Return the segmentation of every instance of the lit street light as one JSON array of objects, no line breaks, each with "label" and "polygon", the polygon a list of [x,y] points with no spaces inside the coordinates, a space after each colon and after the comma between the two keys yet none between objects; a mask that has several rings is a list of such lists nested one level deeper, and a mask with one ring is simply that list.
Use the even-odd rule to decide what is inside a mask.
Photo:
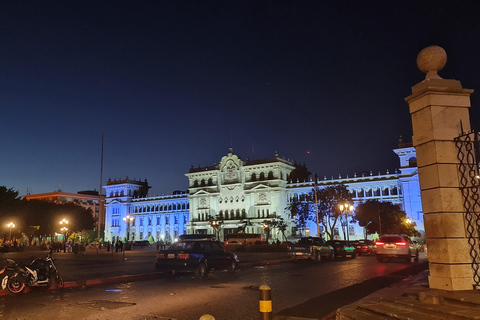
[{"label": "lit street light", "polygon": [[12,228],[16,227],[15,226],[15,224],[11,222],[7,225],[9,227],[10,231],[10,235],[9,237],[10,241],[12,240],[11,231],[12,233]]},{"label": "lit street light", "polygon": [[133,222],[134,218],[133,216],[127,215],[127,216],[123,218],[124,222],[127,224],[127,228],[126,233],[127,231],[126,238],[128,244],[129,239],[130,227],[130,223]]},{"label": "lit street light", "polygon": [[348,203],[344,203],[346,204],[341,204],[339,205],[340,211],[344,213],[345,214],[346,224],[346,233],[347,239],[345,240],[349,241],[349,231],[348,226],[349,228],[348,221],[348,214],[351,214],[353,211],[354,207]]},{"label": "lit street light", "polygon": [[60,222],[61,225],[66,225],[59,230],[61,230],[61,233],[65,234],[64,235],[64,252],[66,252],[66,241],[68,230],[68,228],[66,226],[67,224],[68,226],[68,220],[64,219],[63,218]]}]

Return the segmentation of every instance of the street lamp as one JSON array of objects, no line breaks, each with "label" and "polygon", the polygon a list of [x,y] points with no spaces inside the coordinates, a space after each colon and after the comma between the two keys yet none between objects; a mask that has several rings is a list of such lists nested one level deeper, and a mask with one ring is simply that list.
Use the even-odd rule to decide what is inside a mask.
[{"label": "street lamp", "polygon": [[64,252],[66,252],[66,241],[68,230],[68,228],[66,226],[67,224],[68,226],[68,220],[64,219],[63,218],[60,222],[61,225],[66,225],[59,230],[64,234]]},{"label": "street lamp", "polygon": [[346,222],[346,226],[347,232],[346,231],[347,239],[345,240],[349,241],[349,231],[348,226],[349,228],[348,221],[348,214],[351,214],[353,211],[354,207],[348,203],[344,203],[346,204],[341,204],[339,205],[340,211],[344,213],[345,215]]},{"label": "street lamp", "polygon": [[10,241],[12,240],[11,231],[12,233],[12,228],[16,227],[15,226],[15,224],[11,222],[7,225],[9,227],[10,231],[10,235],[9,237]]},{"label": "street lamp", "polygon": [[124,221],[127,225],[127,233],[126,238],[128,244],[129,239],[130,225],[131,222],[133,222],[134,218],[133,216],[128,215],[122,219],[124,220]]}]

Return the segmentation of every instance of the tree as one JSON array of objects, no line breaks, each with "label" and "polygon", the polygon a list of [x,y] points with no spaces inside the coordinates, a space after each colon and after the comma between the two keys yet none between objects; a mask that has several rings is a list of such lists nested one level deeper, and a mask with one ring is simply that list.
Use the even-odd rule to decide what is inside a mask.
[{"label": "tree", "polygon": [[222,216],[217,215],[214,217],[209,216],[209,222],[212,228],[214,229],[215,235],[216,238],[219,239],[220,230],[223,228],[224,221]]},{"label": "tree", "polygon": [[321,189],[317,189],[318,209],[319,215],[319,219],[324,227],[325,231],[330,239],[333,239],[334,235],[334,231],[337,223],[339,219],[343,219],[347,217],[342,217],[342,213],[339,207],[339,204],[349,203],[353,204],[352,196],[345,185],[334,185]]},{"label": "tree", "polygon": [[313,219],[312,211],[311,209],[312,205],[310,201],[306,201],[312,196],[299,198],[300,197],[295,196],[290,203],[290,204],[286,209],[290,217],[294,222],[301,235],[305,229],[307,222]]},{"label": "tree", "polygon": [[284,241],[285,240],[287,239],[285,233],[286,230],[288,226],[284,219],[285,218],[279,218],[279,220],[277,222],[277,226],[276,226],[283,236]]},{"label": "tree", "polygon": [[253,225],[250,218],[245,218],[239,223],[241,223],[239,227],[240,232],[246,233],[245,232],[246,228],[250,226],[254,226]]},{"label": "tree", "polygon": [[377,200],[369,200],[357,206],[355,214],[355,217],[361,227],[365,227],[366,235],[375,233],[382,234],[405,234],[409,236],[420,236],[420,233],[415,228],[415,224],[408,221],[407,219],[406,212],[402,210],[398,204],[393,204],[389,202],[381,202]]}]

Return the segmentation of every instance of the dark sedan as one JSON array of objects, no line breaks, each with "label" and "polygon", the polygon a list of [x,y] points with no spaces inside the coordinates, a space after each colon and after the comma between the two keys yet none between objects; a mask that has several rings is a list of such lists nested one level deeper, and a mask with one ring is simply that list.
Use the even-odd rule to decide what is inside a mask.
[{"label": "dark sedan", "polygon": [[227,270],[230,272],[235,272],[239,261],[237,256],[233,253],[226,251],[218,241],[204,240],[185,240],[173,244],[168,249],[160,250],[157,255],[157,259],[155,265],[157,269],[175,274],[177,272],[194,272],[196,277],[201,278],[206,277],[209,271],[213,269],[218,270]]},{"label": "dark sedan", "polygon": [[344,258],[348,257],[352,258],[356,258],[355,246],[344,240],[330,240],[326,242],[334,248],[335,255],[336,259],[338,257]]},{"label": "dark sedan", "polygon": [[353,242],[353,244],[356,250],[356,253],[359,255],[367,254],[368,255],[375,253],[375,243],[371,240],[365,239],[361,239],[363,240],[357,240]]}]

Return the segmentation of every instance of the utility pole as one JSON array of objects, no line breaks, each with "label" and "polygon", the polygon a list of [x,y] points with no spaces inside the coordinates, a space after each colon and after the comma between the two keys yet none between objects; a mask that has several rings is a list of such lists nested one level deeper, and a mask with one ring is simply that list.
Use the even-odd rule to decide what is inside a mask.
[{"label": "utility pole", "polygon": [[318,237],[322,236],[320,234],[319,215],[318,208],[317,189],[317,176],[318,175],[314,174],[314,194],[315,198],[316,216],[317,231],[317,235]]}]

